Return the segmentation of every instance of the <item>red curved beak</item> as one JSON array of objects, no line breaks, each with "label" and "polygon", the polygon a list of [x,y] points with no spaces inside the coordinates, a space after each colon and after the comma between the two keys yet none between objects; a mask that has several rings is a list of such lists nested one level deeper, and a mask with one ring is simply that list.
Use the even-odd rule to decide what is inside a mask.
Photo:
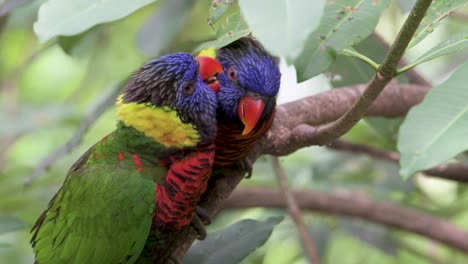
[{"label": "red curved beak", "polygon": [[250,133],[256,125],[261,117],[265,104],[261,97],[257,96],[245,95],[240,101],[238,107],[238,116],[245,126],[242,135],[246,135]]},{"label": "red curved beak", "polygon": [[195,58],[198,62],[199,66],[199,74],[203,81],[209,86],[216,92],[219,92],[220,88],[220,87],[217,76],[218,74],[223,72],[223,69],[220,63],[215,59],[211,57],[205,56],[199,56]]}]

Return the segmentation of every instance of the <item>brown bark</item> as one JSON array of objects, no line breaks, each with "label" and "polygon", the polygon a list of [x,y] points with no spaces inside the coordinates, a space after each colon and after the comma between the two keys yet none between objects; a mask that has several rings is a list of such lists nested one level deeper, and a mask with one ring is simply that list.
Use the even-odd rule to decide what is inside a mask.
[{"label": "brown bark", "polygon": [[[414,209],[391,203],[374,201],[361,193],[327,193],[309,190],[296,190],[292,192],[300,208],[304,210],[310,210],[322,213],[355,217],[389,226],[421,235],[460,250],[464,252],[468,252],[468,232],[449,223],[443,220]],[[287,204],[282,197],[280,191],[269,188],[240,188],[235,191],[223,205],[224,208],[249,208],[253,207],[276,208],[286,208]]]},{"label": "brown bark", "polygon": [[[330,122],[342,116],[362,93],[367,85],[356,85],[358,86],[346,87],[332,90],[313,96],[279,106],[273,125],[269,132],[248,156],[253,163],[261,154],[287,155],[299,149],[313,144],[313,137],[307,134],[302,138],[294,134],[298,127],[305,125],[318,125]],[[422,101],[429,88],[424,86],[392,83],[383,91],[367,112],[367,116],[397,117],[404,116],[411,107]],[[223,203],[229,196],[244,176],[244,171],[229,168],[225,168],[220,174],[225,176],[213,181],[199,205],[205,208],[210,215],[216,214],[220,209]],[[180,257],[184,255],[195,239],[195,231],[189,230],[185,238],[180,240],[175,250],[175,255]]]}]

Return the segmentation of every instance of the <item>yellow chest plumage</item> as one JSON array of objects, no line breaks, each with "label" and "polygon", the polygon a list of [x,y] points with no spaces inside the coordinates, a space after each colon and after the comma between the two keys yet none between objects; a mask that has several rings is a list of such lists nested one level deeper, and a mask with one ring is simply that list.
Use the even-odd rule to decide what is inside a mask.
[{"label": "yellow chest plumage", "polygon": [[145,104],[132,102],[128,103],[123,103],[123,94],[117,100],[117,116],[119,120],[123,122],[126,126],[130,126],[143,133],[148,137],[153,139],[166,147],[191,147],[196,145],[200,141],[200,136],[197,131],[191,124],[183,123],[177,115],[176,111],[168,108],[149,106]]}]

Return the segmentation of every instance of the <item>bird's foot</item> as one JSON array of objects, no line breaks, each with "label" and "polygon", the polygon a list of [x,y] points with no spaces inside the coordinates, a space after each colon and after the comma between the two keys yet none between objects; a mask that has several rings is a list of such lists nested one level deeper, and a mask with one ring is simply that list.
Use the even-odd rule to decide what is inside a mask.
[{"label": "bird's foot", "polygon": [[196,212],[193,216],[191,223],[192,226],[195,230],[197,234],[197,239],[199,240],[203,240],[206,238],[207,234],[205,227],[202,221]]},{"label": "bird's foot", "polygon": [[182,262],[173,254],[172,253],[169,257],[169,260],[174,264],[182,264]]},{"label": "bird's foot", "polygon": [[195,214],[197,215],[204,225],[210,225],[211,223],[211,218],[207,210],[204,208],[198,205],[195,208]]},{"label": "bird's foot", "polygon": [[247,158],[249,157],[244,157],[238,161],[238,164],[240,168],[246,172],[246,174],[245,178],[251,178],[252,174],[253,167],[252,166],[252,162]]}]

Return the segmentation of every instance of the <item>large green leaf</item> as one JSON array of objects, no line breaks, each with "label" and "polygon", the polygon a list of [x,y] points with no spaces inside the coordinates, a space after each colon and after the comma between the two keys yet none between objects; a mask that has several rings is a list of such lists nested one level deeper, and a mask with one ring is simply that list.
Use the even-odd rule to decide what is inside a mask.
[{"label": "large green leaf", "polygon": [[436,0],[438,1],[433,1],[421,23],[418,28],[412,40],[409,45],[410,48],[415,45],[425,38],[428,35],[434,31],[436,27],[440,24],[442,20],[449,16],[454,10],[461,8],[467,4],[468,0]]},{"label": "large green leaf", "polygon": [[421,104],[411,109],[400,129],[398,141],[398,148],[401,153],[400,165],[401,165],[400,173],[404,178],[408,177],[417,171],[427,169],[446,161],[468,148],[468,90],[466,84],[466,76],[468,76],[468,62],[466,62],[451,75],[447,81],[435,88],[431,89]]},{"label": "large green leaf", "polygon": [[227,228],[208,235],[207,239],[196,243],[188,252],[185,256],[183,263],[188,264],[215,264],[219,263],[228,264],[236,264],[253,252],[267,241],[276,225],[278,225],[283,219],[282,215],[281,217],[271,217],[264,221],[258,221],[249,219],[240,221],[232,225]]},{"label": "large green leaf", "polygon": [[0,235],[5,233],[14,231],[22,229],[26,227],[25,223],[21,220],[15,217],[11,216],[0,216]]},{"label": "large green leaf", "polygon": [[217,40],[210,41],[203,43],[196,48],[194,52],[207,48],[220,48],[225,46],[233,42],[238,39],[247,35],[250,33],[248,26],[242,18],[239,12],[236,12],[226,18],[226,20],[218,29],[216,36]]},{"label": "large green leaf", "polygon": [[[300,53],[303,50],[305,41],[312,31],[316,29],[319,24],[323,12],[325,0],[317,0],[313,1],[307,0],[296,0],[292,1],[286,0],[258,0],[254,1],[248,0],[239,0],[240,9],[244,18],[252,31],[255,35],[269,51],[276,55],[284,56],[287,60],[292,62]],[[263,9],[263,13],[258,11]]]},{"label": "large green leaf", "polygon": [[42,44],[54,36],[63,35],[74,35],[82,32],[94,26],[94,25],[112,21],[125,17],[142,7],[156,0],[134,0],[130,1],[124,0],[102,0],[98,1],[94,0],[82,0],[78,1],[72,0],[50,0],[41,5],[38,14],[38,19],[34,24],[34,30]]},{"label": "large green leaf", "polygon": [[214,0],[211,5],[209,10],[210,18],[210,23],[216,23],[226,12],[233,2],[233,0]]},{"label": "large green leaf", "polygon": [[410,68],[420,64],[424,62],[429,61],[435,58],[455,52],[468,48],[468,32],[465,32],[455,35],[449,39],[437,45],[427,52],[421,56],[413,63],[408,67]]},{"label": "large green leaf", "polygon": [[329,0],[326,5],[323,17],[318,28],[308,37],[304,50],[294,62],[297,72],[297,79],[301,82],[319,74],[328,69],[335,59],[336,52],[340,51],[357,43],[363,40],[370,35],[377,24],[381,14],[388,5],[390,1],[386,0],[377,1],[371,0]]}]

